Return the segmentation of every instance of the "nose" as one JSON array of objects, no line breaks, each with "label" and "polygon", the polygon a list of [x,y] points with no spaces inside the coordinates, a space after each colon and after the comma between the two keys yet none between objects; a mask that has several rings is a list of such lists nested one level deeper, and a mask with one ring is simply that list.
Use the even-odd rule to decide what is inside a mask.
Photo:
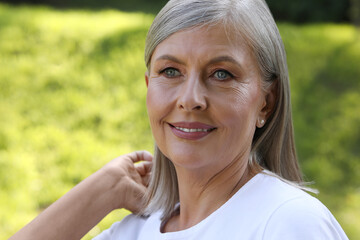
[{"label": "nose", "polygon": [[179,92],[178,100],[177,104],[178,108],[187,111],[195,111],[193,110],[201,111],[205,110],[207,107],[206,88],[200,78],[201,77],[188,77],[183,83]]}]

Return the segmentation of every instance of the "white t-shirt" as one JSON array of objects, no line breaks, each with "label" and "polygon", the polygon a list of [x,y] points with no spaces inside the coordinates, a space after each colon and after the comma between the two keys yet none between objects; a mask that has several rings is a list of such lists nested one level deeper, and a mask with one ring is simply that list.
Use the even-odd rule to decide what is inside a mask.
[{"label": "white t-shirt", "polygon": [[129,215],[120,222],[114,223],[111,228],[103,232],[94,239],[99,240],[181,240],[220,240],[230,239],[253,240],[261,239],[266,240],[338,240],[348,239],[344,232],[336,220],[330,212],[320,201],[301,190],[286,183],[277,178],[263,173],[259,173],[248,182],[223,205],[206,218],[199,223],[187,229],[181,231],[165,233],[160,233],[161,221],[161,213],[157,213],[153,214],[147,218],[143,218],[135,215]]}]

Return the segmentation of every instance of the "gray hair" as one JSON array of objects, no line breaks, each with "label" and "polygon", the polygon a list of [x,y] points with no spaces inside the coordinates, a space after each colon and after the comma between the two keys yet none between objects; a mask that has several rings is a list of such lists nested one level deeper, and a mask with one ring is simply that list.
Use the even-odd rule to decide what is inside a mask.
[{"label": "gray hair", "polygon": [[[145,63],[150,71],[151,57],[157,45],[176,32],[195,27],[207,26],[215,24],[222,24],[227,31],[234,35],[244,39],[255,55],[261,71],[264,90],[274,83],[276,88],[276,103],[273,111],[263,128],[257,128],[254,135],[249,162],[249,166],[267,169],[281,178],[297,186],[302,186],[302,175],[297,161],[294,138],[291,112],[289,79],[286,58],[286,54],[280,34],[268,6],[264,0],[170,0],[156,17],[147,35],[145,49]],[[175,168],[171,161],[155,145],[154,164],[147,197],[147,208],[144,212],[148,214],[158,210],[163,210],[163,219],[169,218],[179,198],[177,178]]]}]

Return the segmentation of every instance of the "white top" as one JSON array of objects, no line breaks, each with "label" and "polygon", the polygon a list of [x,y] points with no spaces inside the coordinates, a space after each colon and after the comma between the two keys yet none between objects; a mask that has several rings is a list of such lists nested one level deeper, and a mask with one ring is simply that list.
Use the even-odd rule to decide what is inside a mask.
[{"label": "white top", "polygon": [[143,218],[135,215],[130,215],[126,217],[120,222],[114,223],[110,229],[106,230],[93,239],[100,240],[156,240],[208,240],[229,239],[254,240],[258,239],[269,240],[313,240],[339,240],[348,239],[344,232],[336,220],[330,212],[320,201],[301,190],[286,183],[277,178],[263,173],[259,173],[248,182],[223,205],[202,221],[194,226],[184,230],[176,232],[160,233],[161,221],[161,213],[157,213],[153,214],[147,218]]}]

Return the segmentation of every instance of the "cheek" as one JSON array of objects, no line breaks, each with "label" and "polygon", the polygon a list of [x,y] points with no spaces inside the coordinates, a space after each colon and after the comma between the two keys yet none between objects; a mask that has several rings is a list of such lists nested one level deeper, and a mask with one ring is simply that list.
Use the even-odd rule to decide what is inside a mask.
[{"label": "cheek", "polygon": [[161,113],[162,103],[160,100],[161,97],[154,90],[150,85],[148,88],[146,100],[147,109],[151,127],[153,127],[156,122],[157,122],[156,117],[160,116],[159,114]]},{"label": "cheek", "polygon": [[256,87],[250,86],[239,88],[234,88],[225,95],[219,96],[212,102],[216,103],[215,109],[217,118],[221,120],[221,124],[225,126],[225,130],[228,131],[228,135],[234,136],[231,138],[237,138],[242,136],[246,136],[252,138],[254,132],[256,127],[256,122],[260,109],[261,93]]},{"label": "cheek", "polygon": [[235,119],[240,118],[246,118],[246,116],[257,115],[260,109],[259,108],[261,100],[262,99],[260,90],[255,86],[249,85],[238,87],[231,88],[231,90],[226,92],[226,94],[222,94],[215,97],[213,102],[219,106],[215,107],[224,114],[231,116]]},{"label": "cheek", "polygon": [[155,136],[156,131],[162,123],[163,118],[166,117],[173,108],[174,105],[172,97],[174,95],[167,89],[166,89],[160,84],[149,83],[146,101],[148,114],[151,127],[152,127],[153,133]]},{"label": "cheek", "polygon": [[155,142],[159,145],[159,139],[161,139],[161,134],[159,121],[159,117],[161,113],[161,101],[159,101],[159,97],[149,86],[148,88],[146,101],[148,116],[150,125],[153,137],[154,137]]}]

